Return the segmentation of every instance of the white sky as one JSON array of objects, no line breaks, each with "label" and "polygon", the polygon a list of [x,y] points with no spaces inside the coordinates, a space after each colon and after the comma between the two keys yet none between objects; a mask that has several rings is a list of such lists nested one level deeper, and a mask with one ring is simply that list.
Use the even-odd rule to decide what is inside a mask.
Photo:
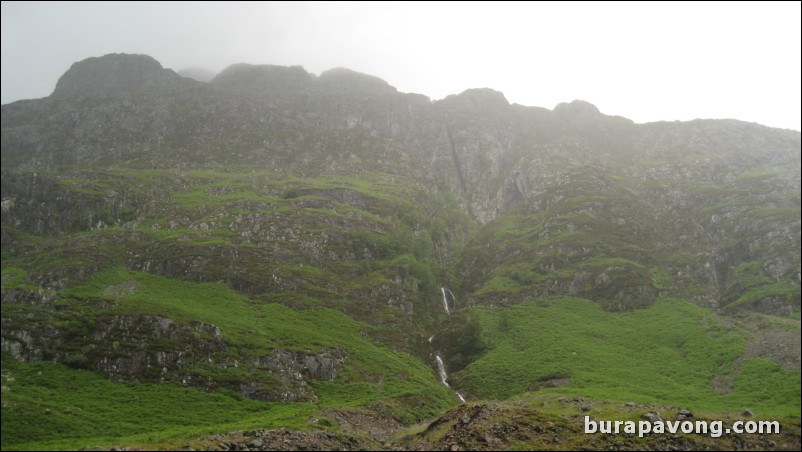
[{"label": "white sky", "polygon": [[552,108],[560,102],[582,99],[595,104],[603,113],[624,116],[639,122],[703,118],[732,118],[800,131],[802,36],[800,2],[712,3],[520,3],[315,3],[47,3],[3,1],[2,6],[2,103],[47,96],[72,62],[109,53],[145,53],[169,68],[202,67],[216,72],[233,63],[299,65],[316,74],[333,67],[345,67],[380,77],[403,92],[418,92],[437,100],[468,88],[489,87],[503,92],[512,103]]}]

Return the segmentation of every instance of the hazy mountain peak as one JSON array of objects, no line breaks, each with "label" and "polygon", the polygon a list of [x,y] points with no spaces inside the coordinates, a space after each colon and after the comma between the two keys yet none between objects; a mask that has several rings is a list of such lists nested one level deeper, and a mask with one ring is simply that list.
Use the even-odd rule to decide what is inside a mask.
[{"label": "hazy mountain peak", "polygon": [[362,73],[345,68],[339,67],[322,72],[318,80],[318,84],[331,87],[347,89],[360,88],[362,89],[369,88],[395,91],[395,88],[390,85],[384,80],[378,77]]},{"label": "hazy mountain peak", "polygon": [[489,88],[472,88],[464,91],[455,97],[471,103],[472,105],[486,107],[506,107],[510,105],[504,94],[496,90]]},{"label": "hazy mountain peak", "polygon": [[167,79],[178,76],[174,72],[163,68],[159,62],[150,56],[137,54],[109,54],[104,56],[89,58],[73,64],[69,70],[60,78],[53,95],[73,95],[125,90],[142,87],[155,81]]},{"label": "hazy mountain peak", "polygon": [[239,63],[230,65],[213,78],[216,83],[227,82],[238,79],[241,80],[252,80],[262,78],[269,78],[279,76],[285,76],[308,77],[311,75],[301,66],[284,66],[264,64],[257,65],[246,63]]},{"label": "hazy mountain peak", "polygon": [[576,116],[597,116],[601,114],[599,110],[595,105],[583,100],[575,100],[569,103],[564,102],[557,105],[553,110],[556,114]]},{"label": "hazy mountain peak", "polygon": [[287,94],[304,89],[315,77],[300,66],[253,65],[239,62],[228,67],[212,79],[210,83],[226,89],[244,94]]}]

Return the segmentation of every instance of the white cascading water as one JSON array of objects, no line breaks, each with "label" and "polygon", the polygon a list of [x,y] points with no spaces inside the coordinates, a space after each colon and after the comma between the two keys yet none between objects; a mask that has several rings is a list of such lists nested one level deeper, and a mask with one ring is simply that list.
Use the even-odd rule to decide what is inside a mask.
[{"label": "white cascading water", "polygon": [[[438,353],[435,357],[438,369],[438,373],[441,379],[441,381],[445,386],[451,388],[447,381],[448,376],[442,359]],[[466,402],[464,396],[457,391],[454,391],[462,403]]]},{"label": "white cascading water", "polygon": [[447,381],[448,376],[445,369],[444,363],[439,354],[437,355],[436,356],[436,361],[438,369],[438,372],[442,382],[444,385],[450,388],[450,386]]},{"label": "white cascading water", "polygon": [[[442,359],[439,354],[436,354],[435,357],[437,365],[438,371],[441,381],[445,386],[451,388],[447,381],[448,376],[445,367],[444,363]],[[445,288],[441,287],[441,291],[443,300],[443,304],[446,314],[450,315],[450,311],[447,297]],[[456,395],[457,395],[461,402],[465,403],[465,398],[459,392],[455,391]],[[428,340],[430,344],[434,337],[433,335]]]},{"label": "white cascading water", "polygon": [[449,316],[450,314],[450,310],[449,310],[447,298],[445,289],[442,286],[441,289],[443,300],[443,304],[445,311]]}]

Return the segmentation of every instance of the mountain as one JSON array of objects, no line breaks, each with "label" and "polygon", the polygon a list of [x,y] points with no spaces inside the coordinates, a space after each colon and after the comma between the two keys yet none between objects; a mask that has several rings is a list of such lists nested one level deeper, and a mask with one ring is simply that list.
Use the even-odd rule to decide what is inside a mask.
[{"label": "mountain", "polygon": [[[792,448],[799,444],[800,332],[800,133],[731,120],[703,120],[636,124],[578,100],[548,109],[510,104],[501,92],[475,88],[439,101],[398,91],[379,78],[339,68],[314,76],[300,67],[236,64],[203,83],[177,74],[148,56],[115,54],[76,62],[60,79],[51,97],[2,105],[2,300],[3,448],[84,446],[123,437],[128,444],[179,446],[173,440],[242,429],[288,427],[298,431],[352,431],[357,445],[370,449],[405,425],[434,417],[466,397],[472,402],[558,394],[606,403],[637,402],[638,406],[681,406],[712,414],[756,410],[760,416],[791,418]],[[460,396],[439,381],[438,362],[447,380]],[[173,414],[169,406],[204,406]],[[114,398],[140,400],[121,407]]]}]

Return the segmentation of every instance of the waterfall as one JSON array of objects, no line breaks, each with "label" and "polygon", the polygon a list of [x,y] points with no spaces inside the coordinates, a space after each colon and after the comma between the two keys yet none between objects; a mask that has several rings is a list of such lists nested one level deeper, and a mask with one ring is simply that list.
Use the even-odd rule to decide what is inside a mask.
[{"label": "waterfall", "polygon": [[450,386],[447,381],[448,376],[445,369],[444,363],[439,354],[435,356],[437,365],[438,369],[438,372],[442,382],[444,385],[450,388]]},{"label": "waterfall", "polygon": [[[439,354],[435,354],[435,358],[439,376],[442,382],[446,387],[451,388],[447,381],[448,377],[443,360]],[[449,296],[453,301],[453,294],[445,289],[444,287],[441,287],[442,296],[444,309],[447,315],[450,315],[449,300]],[[465,403],[466,401],[463,395],[455,390],[455,392],[461,402]],[[433,334],[428,340],[429,343],[432,343],[434,336]]]},{"label": "waterfall", "polygon": [[442,286],[441,288],[442,296],[443,300],[443,304],[445,311],[449,316],[450,314],[450,308],[449,310],[448,302],[445,289]]},{"label": "waterfall", "polygon": [[[447,381],[448,376],[442,359],[439,354],[436,354],[435,357],[438,370],[438,373],[440,377],[441,381],[445,386],[451,388]],[[460,392],[456,391],[455,392],[461,402],[465,403],[466,401],[463,395]]]}]

